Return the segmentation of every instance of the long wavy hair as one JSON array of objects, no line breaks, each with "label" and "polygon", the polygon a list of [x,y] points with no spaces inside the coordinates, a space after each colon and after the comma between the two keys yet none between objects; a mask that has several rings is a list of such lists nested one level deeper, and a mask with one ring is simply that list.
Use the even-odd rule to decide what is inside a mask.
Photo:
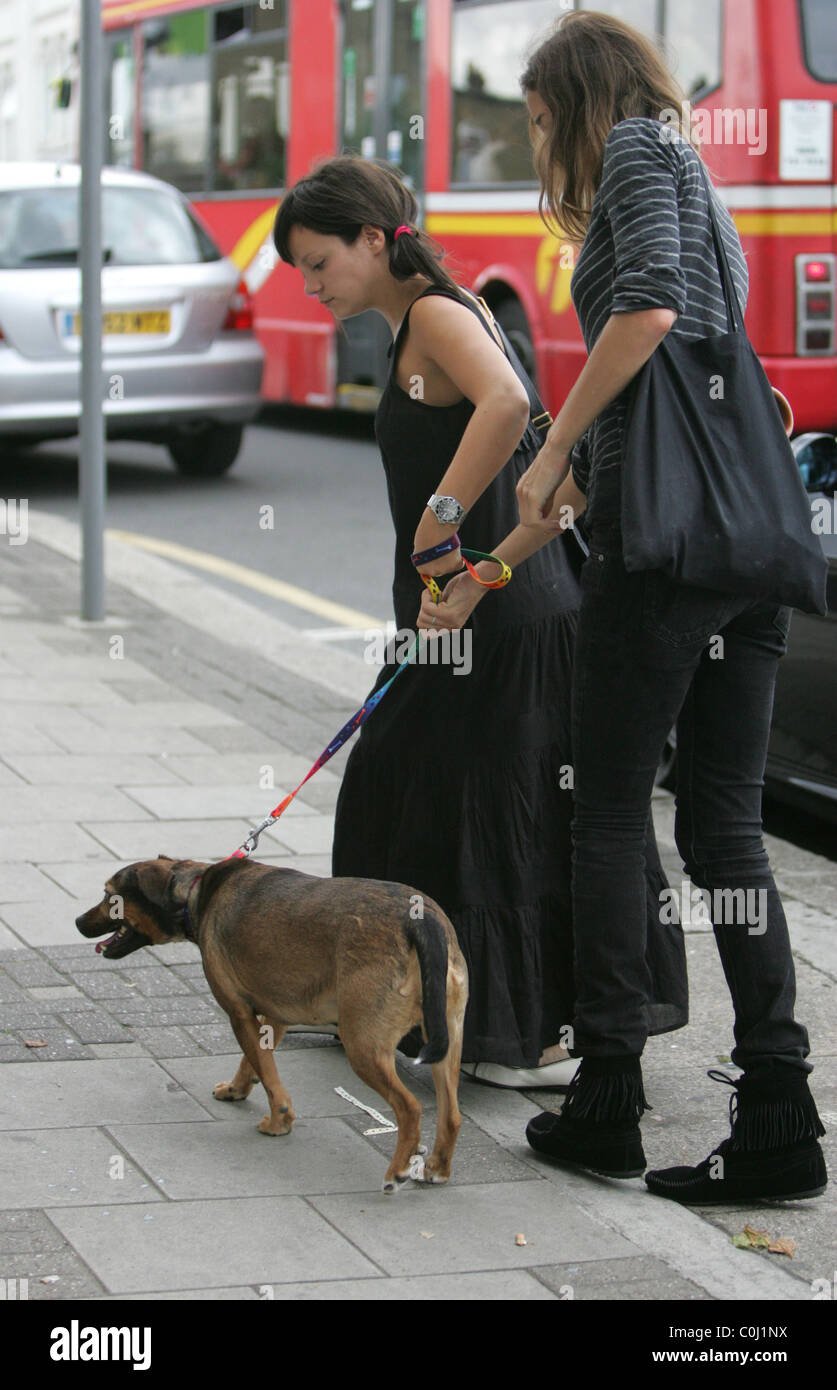
[{"label": "long wavy hair", "polygon": [[529,57],[520,81],[523,93],[536,92],[551,114],[551,133],[543,139],[530,119],[529,128],[535,168],[541,187],[539,210],[542,220],[554,232],[555,226],[572,241],[583,241],[589,224],[594,196],[601,182],[605,141],[613,126],[630,117],[649,117],[663,121],[700,151],[692,132],[687,99],[654,44],[626,22],[598,12],[571,11],[561,18]]},{"label": "long wavy hair", "polygon": [[[389,270],[396,280],[405,281],[416,275],[425,276],[434,284],[461,297],[458,284],[442,265],[446,252],[425,232],[415,226],[418,210],[416,198],[395,167],[382,160],[368,160],[354,154],[343,154],[318,163],[284,195],[277,214],[273,235],[277,252],[284,262],[294,265],[288,242],[291,231],[297,224],[323,235],[338,236],[347,246],[355,243],[364,225],[378,227],[384,232],[389,250]],[[393,234],[402,223],[414,229],[413,234],[403,234],[396,240]]]}]

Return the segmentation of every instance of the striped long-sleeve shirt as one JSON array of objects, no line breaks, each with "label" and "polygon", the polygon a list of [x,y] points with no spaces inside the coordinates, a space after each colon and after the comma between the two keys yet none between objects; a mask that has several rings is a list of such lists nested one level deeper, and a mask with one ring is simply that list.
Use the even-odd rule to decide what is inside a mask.
[{"label": "striped long-sleeve shirt", "polygon": [[[570,290],[589,354],[611,314],[661,307],[672,309],[679,315],[670,332],[692,339],[725,333],[728,321],[704,184],[695,150],[676,130],[655,119],[641,117],[624,120],[613,127],[606,140],[601,182],[595,196],[588,230],[572,279]],[[623,437],[631,384],[599,414],[573,451],[573,474],[578,485],[587,495],[587,523],[618,521],[620,513],[620,470]],[[749,291],[747,266],[734,222],[718,197],[714,196],[716,212],[743,313]]]}]

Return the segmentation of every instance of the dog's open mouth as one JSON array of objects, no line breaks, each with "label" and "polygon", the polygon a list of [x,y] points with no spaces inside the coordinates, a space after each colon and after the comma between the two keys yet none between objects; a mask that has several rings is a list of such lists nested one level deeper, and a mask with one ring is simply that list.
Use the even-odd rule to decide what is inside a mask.
[{"label": "dog's open mouth", "polygon": [[112,959],[121,958],[142,947],[151,944],[150,938],[124,922],[112,936],[96,943],[95,950],[107,958]]}]

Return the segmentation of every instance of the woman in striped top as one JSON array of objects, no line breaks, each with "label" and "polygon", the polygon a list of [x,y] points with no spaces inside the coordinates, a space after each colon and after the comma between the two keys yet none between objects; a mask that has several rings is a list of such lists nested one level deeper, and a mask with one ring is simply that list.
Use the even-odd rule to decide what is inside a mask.
[{"label": "woman in striped top", "polygon": [[[577,1000],[573,1050],[583,1057],[560,1116],[545,1112],[530,1123],[526,1137],[537,1151],[578,1167],[629,1178],[646,1169],[638,1122],[646,1106],[640,1061],[647,1035],[643,876],[644,833],[654,777],[668,732],[676,722],[678,753],[676,841],[692,883],[711,894],[713,928],[735,1011],[733,1062],[742,1069],[735,1086],[731,1134],[703,1163],[646,1174],[652,1192],[690,1204],[818,1195],[828,1182],[818,1138],[824,1131],[808,1088],[808,1035],[794,1018],[795,980],[786,921],[762,842],[761,797],[777,664],[785,649],[791,610],[744,597],[680,585],[659,572],[628,573],[623,565],[620,524],[621,451],[630,383],[667,332],[698,339],[728,330],[699,160],[682,94],[651,43],[625,24],[600,13],[566,14],[534,52],[522,76],[543,203],[566,238],[583,243],[571,286],[589,357],[540,453],[518,487],[521,521],[534,526],[585,494],[590,553],[583,570],[572,707],[575,794],[573,889]],[[746,302],[748,271],[733,222],[716,196],[716,209],[741,301]]]}]

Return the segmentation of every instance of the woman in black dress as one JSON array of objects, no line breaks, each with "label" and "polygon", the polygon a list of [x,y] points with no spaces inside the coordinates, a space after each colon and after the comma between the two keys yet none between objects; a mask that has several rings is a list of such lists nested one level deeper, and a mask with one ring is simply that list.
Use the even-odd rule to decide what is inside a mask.
[{"label": "woman in black dress", "polygon": [[[410,556],[458,533],[464,547],[501,553],[515,571],[507,589],[487,592],[465,574],[446,584],[442,626],[467,625],[446,650],[443,637],[423,639],[431,661],[404,672],[365,724],[345,769],[336,815],[332,873],[401,881],[435,898],[451,917],[469,967],[470,991],[463,1051],[464,1068],[478,1079],[509,1086],[567,1084],[577,1064],[567,1059],[574,1005],[571,900],[572,773],[569,695],[578,592],[575,536],[566,533],[525,561],[544,535],[518,525],[515,489],[527,463],[513,454],[529,425],[531,385],[515,357],[510,359],[477,301],[446,274],[434,243],[415,227],[416,200],[392,167],[342,155],[325,163],[286,193],[277,217],[275,240],[281,259],[303,271],[307,289],[343,319],[372,308],[382,313],[393,331],[389,378],[377,411],[376,426],[396,535],[393,599],[398,630],[432,629],[436,615],[420,612],[424,587]],[[687,1016],[683,939],[679,925],[660,922],[659,894],[665,883],[652,834],[648,849],[647,1020],[652,1033],[681,1027]],[[439,518],[426,504],[433,494],[455,499],[468,513],[457,525]],[[442,578],[462,568],[458,549],[421,568]],[[391,650],[375,689],[393,675]],[[481,565],[486,578],[495,579],[497,568]]]}]

